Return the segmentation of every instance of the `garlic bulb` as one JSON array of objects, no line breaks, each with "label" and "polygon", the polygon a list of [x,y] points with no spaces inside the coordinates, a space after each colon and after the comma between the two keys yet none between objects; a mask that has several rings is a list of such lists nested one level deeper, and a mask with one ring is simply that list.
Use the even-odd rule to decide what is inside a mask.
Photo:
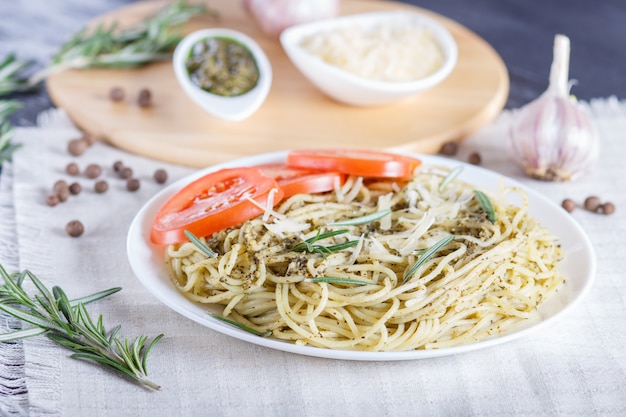
[{"label": "garlic bulb", "polygon": [[275,38],[286,28],[296,24],[308,22],[325,18],[335,17],[339,11],[339,0],[242,0],[242,4],[244,8],[257,22],[265,33]]},{"label": "garlic bulb", "polygon": [[539,98],[519,109],[514,118],[510,132],[509,143],[509,154],[524,170],[526,174],[533,178],[551,181],[564,181],[571,180],[590,170],[597,158],[599,149],[599,141],[597,133],[589,117],[574,98],[570,97],[569,90],[571,85],[568,79],[570,46],[569,39],[563,35],[556,35],[554,45],[554,55],[550,75],[549,87]]}]

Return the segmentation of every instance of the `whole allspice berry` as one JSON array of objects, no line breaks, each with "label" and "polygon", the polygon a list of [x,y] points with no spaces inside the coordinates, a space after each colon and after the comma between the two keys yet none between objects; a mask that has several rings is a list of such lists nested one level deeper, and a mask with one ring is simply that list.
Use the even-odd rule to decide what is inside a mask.
[{"label": "whole allspice berry", "polygon": [[83,154],[87,149],[89,145],[88,145],[87,141],[86,141],[81,138],[82,139],[73,139],[68,142],[68,151],[71,155],[75,156],[79,156]]},{"label": "whole allspice berry", "polygon": [[479,153],[478,152],[474,152],[469,155],[468,160],[469,163],[475,165],[480,165],[482,159]]},{"label": "whole allspice berry", "polygon": [[82,223],[78,220],[72,220],[66,224],[66,231],[69,236],[73,237],[77,237],[81,236],[84,232],[84,227]]},{"label": "whole allspice berry", "polygon": [[57,194],[61,191],[68,188],[68,183],[64,180],[61,179],[56,181],[53,186],[53,192]]},{"label": "whole allspice berry", "polygon": [[74,176],[78,175],[80,171],[78,165],[74,162],[72,162],[67,165],[65,170],[68,175]]},{"label": "whole allspice berry", "polygon": [[574,211],[576,207],[576,203],[571,199],[564,199],[562,202],[562,206],[566,211],[571,213],[572,212]]},{"label": "whole allspice berry", "polygon": [[153,177],[156,182],[160,184],[166,183],[168,176],[167,172],[163,169],[157,169],[154,173]]},{"label": "whole allspice berry", "polygon": [[443,144],[440,149],[439,153],[443,155],[450,156],[451,156],[455,155],[458,151],[458,145],[457,143],[452,141],[448,141]]},{"label": "whole allspice berry", "polygon": [[102,171],[101,167],[97,164],[90,164],[86,167],[85,172],[85,176],[86,174],[87,178],[94,179],[101,175]]},{"label": "whole allspice berry", "polygon": [[119,173],[123,167],[123,162],[120,160],[118,160],[113,163],[113,168],[114,172]]},{"label": "whole allspice berry", "polygon": [[132,177],[133,173],[133,172],[132,168],[128,167],[122,167],[119,172],[119,176],[123,179],[128,179]]},{"label": "whole allspice berry", "polygon": [[74,195],[78,195],[82,190],[82,189],[81,185],[77,182],[75,182],[71,184],[70,183],[69,188],[70,194]]},{"label": "whole allspice berry", "polygon": [[59,180],[54,184],[53,188],[53,192],[57,197],[59,202],[64,202],[69,198],[70,192],[69,187],[66,181],[64,180]]},{"label": "whole allspice berry", "polygon": [[46,203],[47,205],[52,207],[57,205],[60,202],[58,196],[54,194],[53,194],[46,196]]},{"label": "whole allspice berry", "polygon": [[128,190],[129,191],[133,192],[138,190],[140,187],[140,182],[138,179],[134,178],[131,178],[127,180],[127,182],[126,186]]},{"label": "whole allspice berry", "polygon": [[137,101],[138,105],[143,108],[150,107],[152,104],[152,94],[150,90],[146,88],[140,90]]},{"label": "whole allspice berry", "polygon": [[592,211],[594,212],[598,210],[601,204],[601,201],[599,197],[595,196],[588,196],[584,201],[584,208],[587,210]]},{"label": "whole allspice berry", "polygon": [[112,101],[116,102],[120,102],[124,100],[126,94],[124,89],[123,88],[118,86],[115,86],[110,89],[109,93],[109,97]]},{"label": "whole allspice berry", "polygon": [[94,186],[94,189],[96,193],[103,193],[107,191],[109,187],[108,182],[104,180],[100,180],[96,182]]},{"label": "whole allspice berry", "polygon": [[599,207],[598,211],[604,214],[609,215],[614,213],[616,209],[614,204],[610,202],[606,202]]}]

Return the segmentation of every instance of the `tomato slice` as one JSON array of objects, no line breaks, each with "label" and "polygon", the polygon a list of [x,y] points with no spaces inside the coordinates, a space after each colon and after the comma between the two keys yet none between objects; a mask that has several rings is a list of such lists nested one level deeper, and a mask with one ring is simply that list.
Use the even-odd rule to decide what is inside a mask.
[{"label": "tomato slice", "polygon": [[389,152],[357,149],[314,149],[312,150],[299,150],[290,152],[287,157],[286,164],[291,167],[322,170],[327,171],[336,171],[352,175],[367,177],[402,178],[411,178],[414,170],[422,163],[419,159]]},{"label": "tomato slice", "polygon": [[345,183],[346,175],[336,172],[327,172],[315,170],[289,167],[282,163],[259,165],[258,167],[263,174],[275,179],[278,185],[284,193],[284,199],[296,194],[319,193],[331,191],[337,186]]},{"label": "tomato slice", "polygon": [[206,175],[185,186],[166,201],[157,213],[153,221],[150,238],[154,244],[171,244],[188,241],[183,231],[188,230],[196,235],[205,237],[219,231],[242,223],[263,213],[263,209],[248,200],[249,197],[262,206],[267,204],[271,192],[275,188],[274,203],[279,202],[283,197],[283,192],[273,178],[263,175],[257,167],[224,169]]}]

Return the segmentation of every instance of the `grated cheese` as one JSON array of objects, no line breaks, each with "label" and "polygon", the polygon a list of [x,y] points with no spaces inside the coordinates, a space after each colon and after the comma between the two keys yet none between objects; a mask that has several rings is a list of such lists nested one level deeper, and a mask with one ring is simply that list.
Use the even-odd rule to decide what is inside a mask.
[{"label": "grated cheese", "polygon": [[322,31],[304,38],[299,45],[306,51],[319,57],[326,62],[358,76],[372,80],[381,81],[403,82],[414,81],[425,77],[433,73],[443,65],[445,57],[441,48],[434,38],[430,30],[416,25],[406,25],[398,26],[390,22],[383,22],[376,27],[369,29],[356,25],[327,31]]}]

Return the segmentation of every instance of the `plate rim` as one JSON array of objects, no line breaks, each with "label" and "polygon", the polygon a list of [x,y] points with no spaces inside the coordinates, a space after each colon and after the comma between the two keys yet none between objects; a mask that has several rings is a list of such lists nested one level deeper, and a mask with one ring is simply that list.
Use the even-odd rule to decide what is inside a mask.
[{"label": "plate rim", "polygon": [[[541,193],[512,178],[488,169],[452,159],[439,156],[413,153],[409,155],[422,159],[424,165],[433,165],[451,167],[462,164],[464,174],[469,170],[471,174],[480,175],[495,183],[501,181],[508,185],[521,188],[528,196],[530,200],[538,200],[555,213],[573,232],[579,239],[580,250],[588,257],[581,287],[571,300],[555,313],[535,323],[511,333],[468,344],[440,349],[384,352],[376,352],[353,350],[339,350],[310,346],[302,346],[278,339],[260,337],[235,327],[212,317],[205,311],[203,315],[196,314],[189,308],[199,309],[198,304],[187,299],[170,284],[170,290],[182,297],[187,306],[179,304],[159,291],[155,284],[160,277],[147,276],[144,267],[149,260],[136,258],[137,253],[154,256],[158,246],[149,243],[149,231],[143,230],[144,224],[152,218],[157,208],[156,204],[170,196],[180,187],[212,171],[230,167],[255,165],[283,160],[289,151],[277,151],[241,158],[210,166],[190,174],[170,184],[149,199],[136,214],[129,227],[126,242],[127,257],[134,275],[151,294],[164,305],[185,317],[210,329],[246,342],[282,351],[321,358],[362,361],[393,361],[423,359],[454,355],[486,348],[524,337],[530,333],[554,324],[581,303],[592,287],[595,280],[597,262],[595,252],[589,239],[581,225],[559,206]],[[566,282],[560,293],[569,288],[567,275]],[[546,228],[551,226],[540,223]]]}]

